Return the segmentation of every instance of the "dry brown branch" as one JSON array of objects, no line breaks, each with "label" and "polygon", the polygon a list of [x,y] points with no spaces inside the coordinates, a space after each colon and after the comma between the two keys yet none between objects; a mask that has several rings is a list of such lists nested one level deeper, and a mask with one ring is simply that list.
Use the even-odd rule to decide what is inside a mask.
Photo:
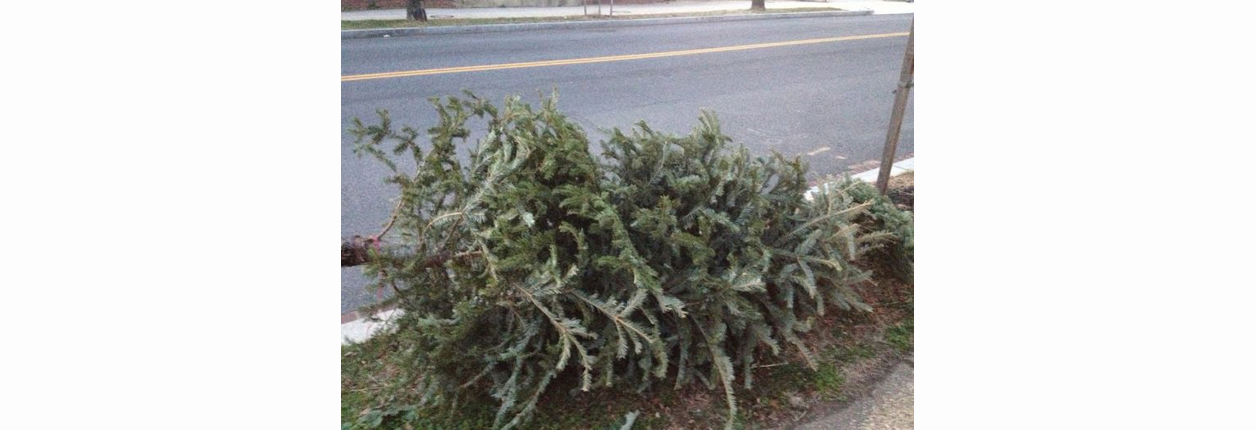
[{"label": "dry brown branch", "polygon": [[[372,260],[372,254],[369,249],[374,247],[378,248],[380,241],[355,235],[342,241],[342,267],[352,267],[366,264]],[[481,255],[481,251],[470,251],[458,253],[444,251],[426,256],[420,264],[419,268],[429,268],[438,267],[450,260],[467,257]]]}]

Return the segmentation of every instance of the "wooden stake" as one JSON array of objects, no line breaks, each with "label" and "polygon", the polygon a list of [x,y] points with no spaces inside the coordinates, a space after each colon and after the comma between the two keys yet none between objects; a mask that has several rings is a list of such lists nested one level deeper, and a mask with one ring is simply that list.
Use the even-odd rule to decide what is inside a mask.
[{"label": "wooden stake", "polygon": [[886,194],[890,175],[898,142],[908,97],[913,83],[914,73],[914,18],[904,58],[899,81],[895,92],[896,96],[888,131],[882,159],[878,175],[876,187],[882,194]]}]

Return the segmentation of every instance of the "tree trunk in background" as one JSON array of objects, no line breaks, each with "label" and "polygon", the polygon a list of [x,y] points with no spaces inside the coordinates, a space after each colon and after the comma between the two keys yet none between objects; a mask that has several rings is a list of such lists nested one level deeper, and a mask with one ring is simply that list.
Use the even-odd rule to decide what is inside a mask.
[{"label": "tree trunk in background", "polygon": [[422,0],[409,0],[407,7],[407,19],[412,20],[416,20],[425,22],[428,21],[426,12],[422,5]]},{"label": "tree trunk in background", "polygon": [[751,10],[764,10],[766,9],[765,4],[765,0],[752,0]]}]

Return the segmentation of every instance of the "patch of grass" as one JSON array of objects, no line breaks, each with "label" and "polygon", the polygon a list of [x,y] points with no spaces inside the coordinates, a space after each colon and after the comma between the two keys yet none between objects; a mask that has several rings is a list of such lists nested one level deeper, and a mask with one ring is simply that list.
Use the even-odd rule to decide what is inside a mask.
[{"label": "patch of grass", "polygon": [[[342,347],[342,430],[407,429],[482,429],[491,427],[497,404],[487,397],[465,401],[455,410],[436,410],[412,407],[418,402],[398,383],[393,370],[397,363],[393,356],[402,348],[393,334],[383,334],[364,343]],[[555,381],[555,391],[544,398],[535,418],[525,427],[543,430],[577,428],[618,430],[627,412],[640,411],[633,429],[672,428],[707,428],[706,424],[722,422],[721,402],[718,395],[710,396],[711,402],[690,403],[694,393],[707,393],[702,389],[675,391],[667,384],[661,384],[640,395],[631,391],[598,390],[578,395],[572,395],[576,386],[574,373]],[[755,374],[753,389],[739,392],[739,413],[732,426],[737,429],[775,428],[802,413],[791,406],[788,396],[802,394],[804,398],[843,402],[850,396],[845,368],[850,363],[877,357],[876,340],[866,339],[851,346],[833,345],[823,350],[818,368],[813,370],[798,362],[790,362],[759,369]],[[904,329],[910,334],[910,324],[904,322],[886,332],[887,343],[894,343]]]},{"label": "patch of grass", "polygon": [[816,392],[820,394],[825,400],[842,400],[842,388],[845,382],[845,378],[835,365],[826,363],[818,368],[814,376],[813,381]]},{"label": "patch of grass", "polygon": [[[469,430],[492,428],[494,415],[493,410],[486,402],[467,403],[455,411],[440,411],[429,408],[425,409],[412,405],[392,407],[370,408],[354,416],[342,417],[342,430],[353,430],[436,429]],[[342,402],[348,402],[342,395]]]},{"label": "patch of grass", "polygon": [[861,359],[868,359],[876,356],[876,350],[868,345],[861,343],[851,346],[835,346],[826,351],[826,356],[831,357],[834,361],[842,363],[849,363]]},{"label": "patch of grass", "polygon": [[406,20],[377,20],[341,21],[343,30],[390,28],[433,27],[469,25],[506,24],[547,22],[559,22],[586,21],[594,18],[578,17],[538,17],[516,18],[485,18],[463,19],[436,19],[425,22]]},{"label": "patch of grass", "polygon": [[532,17],[506,18],[492,18],[430,19],[426,22],[407,20],[367,20],[341,21],[342,30],[425,27],[504,24],[532,23],[549,22],[568,22],[602,20],[622,20],[687,17],[787,13],[806,12],[829,12],[842,10],[837,8],[817,7],[781,9],[771,9],[764,11],[751,11],[747,10],[660,14],[635,15],[611,17],[601,16],[588,16]]},{"label": "patch of grass", "polygon": [[387,353],[386,336],[380,336],[360,344],[342,346],[342,389],[341,393],[342,421],[347,428],[353,428],[360,421],[367,425],[372,421],[367,415],[373,410],[372,406],[373,394],[387,389],[387,384],[380,379],[380,375],[387,375],[387,367],[384,361],[376,358]]},{"label": "patch of grass", "polygon": [[[619,429],[625,421],[626,414],[638,408],[631,401],[607,402],[611,406],[604,409],[590,410],[592,408],[574,408],[570,409],[563,407],[539,409],[537,415],[526,427],[535,428],[539,430],[556,430],[580,428],[593,429]],[[633,427],[640,429],[645,417],[639,416]],[[584,406],[588,406],[586,399],[574,400]]]},{"label": "patch of grass", "polygon": [[[807,338],[817,349],[818,368],[812,371],[797,356],[763,357],[755,370],[752,390],[742,390],[738,379],[738,415],[733,424],[736,429],[782,428],[798,424],[793,420],[805,416],[809,419],[866,391],[868,369],[879,361],[913,349],[914,323],[911,316],[915,304],[909,292],[884,296],[879,320],[842,320],[841,325],[811,332],[824,335]],[[498,404],[487,396],[463,400],[455,410],[414,408],[419,399],[399,378],[400,352],[409,343],[395,334],[384,333],[362,344],[342,346],[342,430],[402,429],[490,429]],[[632,389],[594,390],[588,393],[578,393],[578,372],[571,372],[554,381],[553,392],[543,397],[535,418],[524,427],[541,430],[574,428],[595,429],[618,429],[628,411],[640,411],[633,429],[678,428],[721,428],[725,405],[718,391],[708,391],[698,383],[678,391],[665,381],[639,394]],[[790,396],[801,397],[808,406],[801,408],[791,405]]]},{"label": "patch of grass", "polygon": [[755,384],[758,388],[764,391],[776,394],[781,394],[788,390],[801,386],[811,379],[813,371],[805,366],[799,364],[792,363],[772,368],[772,370],[766,378],[756,379]]},{"label": "patch of grass", "polygon": [[391,333],[381,333],[362,343],[342,346],[342,388],[341,392],[342,430],[407,429],[479,429],[491,427],[494,415],[490,399],[464,404],[453,413],[416,407],[418,400],[406,382],[401,379],[398,370],[398,353],[401,348],[396,335]]},{"label": "patch of grass", "polygon": [[845,378],[836,364],[828,360],[823,360],[815,370],[799,364],[788,364],[772,368],[772,371],[755,379],[755,387],[752,394],[747,395],[747,398],[754,398],[775,399],[777,404],[781,407],[788,407],[789,403],[787,395],[800,389],[812,389],[826,400],[839,400],[843,398],[841,390],[845,383]]},{"label": "patch of grass", "polygon": [[634,423],[633,429],[646,429],[663,428],[667,421],[664,417],[660,416],[656,417],[654,413],[647,413],[643,412],[636,420]]},{"label": "patch of grass", "polygon": [[885,336],[886,341],[897,349],[902,352],[908,352],[914,347],[914,319],[908,319],[907,320],[892,327],[887,330]]}]

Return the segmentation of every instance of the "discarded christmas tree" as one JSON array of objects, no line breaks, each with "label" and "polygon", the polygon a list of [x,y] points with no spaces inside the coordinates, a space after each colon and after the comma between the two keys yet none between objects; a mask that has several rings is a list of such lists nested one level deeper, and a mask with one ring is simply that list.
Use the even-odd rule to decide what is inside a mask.
[{"label": "discarded christmas tree", "polygon": [[[536,110],[512,97],[500,109],[470,94],[464,99],[434,100],[441,122],[429,130],[430,148],[425,152],[414,129],[395,130],[385,111],[378,125],[367,126],[355,120],[356,150],[382,160],[395,174],[388,179],[402,189],[387,237],[367,239],[366,270],[377,288],[392,289],[404,314],[395,323],[396,337],[404,343],[405,383],[418,389],[425,405],[450,405],[474,392],[488,392],[500,402],[494,428],[513,428],[529,420],[540,396],[562,372],[578,372],[580,390],[621,386],[644,390],[661,383],[667,389],[699,381],[726,394],[729,426],[736,415],[735,384],[749,388],[756,354],[780,354],[792,347],[813,367],[812,353],[797,335],[827,311],[867,311],[851,287],[871,276],[854,264],[868,251],[904,240],[880,227],[868,209],[881,198],[868,185],[844,179],[806,199],[805,165],[779,156],[751,157],[745,148],[729,148],[714,115],[704,113],[692,135],[680,137],[656,132],[642,122],[627,135],[616,128],[596,158],[582,129],[557,112],[553,97]],[[456,142],[467,143],[470,121],[487,120],[487,133],[471,149],[467,165],[459,161]],[[418,167],[415,173],[401,172],[393,158],[409,155]]]}]

